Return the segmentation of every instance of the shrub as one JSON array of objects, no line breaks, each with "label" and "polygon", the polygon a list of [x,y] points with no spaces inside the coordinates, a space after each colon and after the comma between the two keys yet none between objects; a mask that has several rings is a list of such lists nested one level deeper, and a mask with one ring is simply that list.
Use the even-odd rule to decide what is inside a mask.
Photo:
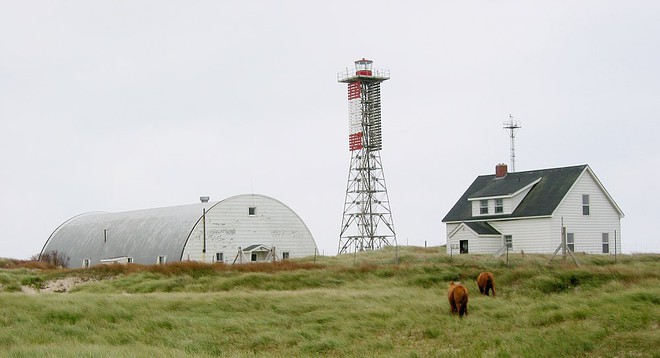
[{"label": "shrub", "polygon": [[68,267],[69,261],[69,257],[63,252],[56,250],[52,250],[41,253],[39,256],[38,261],[45,262],[52,266],[57,267],[61,267],[65,268]]}]

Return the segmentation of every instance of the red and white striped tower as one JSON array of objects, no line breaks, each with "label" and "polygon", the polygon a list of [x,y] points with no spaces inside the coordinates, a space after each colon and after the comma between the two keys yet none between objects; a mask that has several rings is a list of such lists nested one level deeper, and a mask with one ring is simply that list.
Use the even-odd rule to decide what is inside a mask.
[{"label": "red and white striped tower", "polygon": [[338,82],[348,83],[349,133],[349,147],[351,158],[339,245],[338,254],[357,251],[374,250],[390,245],[396,245],[396,238],[380,155],[382,149],[380,83],[390,78],[388,70],[372,69],[373,61],[364,58],[355,62],[355,68],[338,74]]}]

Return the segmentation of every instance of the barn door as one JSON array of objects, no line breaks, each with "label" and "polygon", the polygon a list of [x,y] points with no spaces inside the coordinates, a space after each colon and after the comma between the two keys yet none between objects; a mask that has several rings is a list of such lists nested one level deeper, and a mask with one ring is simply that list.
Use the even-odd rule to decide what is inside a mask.
[{"label": "barn door", "polygon": [[468,240],[460,240],[460,254],[467,254],[468,252]]}]

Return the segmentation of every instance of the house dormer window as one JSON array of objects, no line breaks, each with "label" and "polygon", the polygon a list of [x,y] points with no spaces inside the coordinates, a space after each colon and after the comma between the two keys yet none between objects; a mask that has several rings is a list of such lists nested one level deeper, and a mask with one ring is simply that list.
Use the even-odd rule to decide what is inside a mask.
[{"label": "house dormer window", "polygon": [[495,202],[495,213],[502,213],[504,212],[503,207],[503,199],[496,199]]},{"label": "house dormer window", "polygon": [[488,214],[488,200],[481,200],[480,203],[480,214]]},{"label": "house dormer window", "polygon": [[582,211],[583,215],[590,215],[589,199],[589,195],[582,195]]}]

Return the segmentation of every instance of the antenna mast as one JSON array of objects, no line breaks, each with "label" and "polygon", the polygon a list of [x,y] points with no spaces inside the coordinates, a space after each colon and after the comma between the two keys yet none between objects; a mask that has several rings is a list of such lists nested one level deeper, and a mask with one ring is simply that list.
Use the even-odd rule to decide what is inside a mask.
[{"label": "antenna mast", "polygon": [[510,152],[511,168],[511,172],[515,172],[515,134],[517,129],[521,128],[520,122],[513,119],[513,115],[509,114],[509,120],[503,123],[503,129],[507,130],[510,138]]}]

